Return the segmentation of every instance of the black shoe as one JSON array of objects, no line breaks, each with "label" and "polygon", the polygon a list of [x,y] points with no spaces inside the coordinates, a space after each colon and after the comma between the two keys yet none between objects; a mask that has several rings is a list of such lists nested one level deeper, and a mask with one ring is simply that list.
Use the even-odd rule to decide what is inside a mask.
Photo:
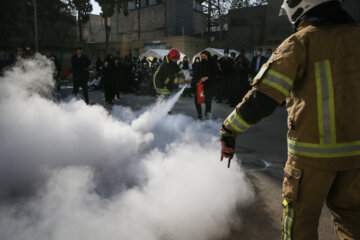
[{"label": "black shoe", "polygon": [[198,115],[197,118],[198,120],[202,120],[202,115]]}]

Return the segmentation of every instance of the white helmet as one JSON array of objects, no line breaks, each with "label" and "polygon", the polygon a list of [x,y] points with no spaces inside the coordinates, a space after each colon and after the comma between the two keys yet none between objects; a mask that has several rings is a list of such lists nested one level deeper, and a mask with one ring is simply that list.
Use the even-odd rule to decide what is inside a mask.
[{"label": "white helmet", "polygon": [[300,18],[306,13],[310,10],[319,5],[326,2],[337,1],[341,3],[341,0],[284,0],[283,4],[282,4],[280,12],[280,16],[285,15],[285,13],[288,17],[290,22],[294,25],[295,25]]}]

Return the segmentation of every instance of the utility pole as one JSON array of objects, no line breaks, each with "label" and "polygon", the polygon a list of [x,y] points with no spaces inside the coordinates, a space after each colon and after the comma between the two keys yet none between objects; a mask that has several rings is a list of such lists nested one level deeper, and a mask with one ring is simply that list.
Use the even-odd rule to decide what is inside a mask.
[{"label": "utility pole", "polygon": [[34,21],[35,37],[35,50],[37,54],[39,52],[38,41],[38,33],[37,18],[37,7],[36,0],[33,0],[34,10]]},{"label": "utility pole", "polygon": [[222,35],[223,25],[221,11],[220,0],[218,0],[217,3],[218,12],[218,16],[219,20],[218,18],[219,30],[219,35],[220,45],[222,45],[221,40],[222,42]]},{"label": "utility pole", "polygon": [[211,0],[208,0],[207,4],[208,2],[208,24],[207,22],[208,32],[212,31],[211,30],[211,13],[212,9],[211,4]]},{"label": "utility pole", "polygon": [[141,0],[138,0],[138,5],[137,3],[138,7],[137,5],[138,9],[138,38],[139,40],[141,36],[140,32],[141,34],[141,31],[140,26],[141,28],[140,19],[140,12],[141,4]]}]

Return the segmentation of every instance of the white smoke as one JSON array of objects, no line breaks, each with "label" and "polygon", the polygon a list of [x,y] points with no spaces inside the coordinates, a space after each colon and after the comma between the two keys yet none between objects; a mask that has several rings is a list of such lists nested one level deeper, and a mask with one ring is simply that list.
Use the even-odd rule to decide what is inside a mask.
[{"label": "white smoke", "polygon": [[0,239],[14,240],[23,239],[36,240],[91,239],[129,239],[160,240],[164,239],[185,240],[217,239],[227,235],[237,207],[246,206],[253,196],[253,192],[238,164],[234,160],[230,169],[226,169],[226,163],[219,162],[218,123],[211,121],[200,122],[183,115],[166,115],[177,100],[177,96],[165,101],[159,101],[153,106],[136,112],[124,107],[114,107],[111,116],[102,106],[87,106],[81,101],[73,101],[57,104],[43,96],[51,96],[52,78],[52,65],[45,57],[39,56],[32,60],[25,60],[6,73],[0,80],[0,226]]}]

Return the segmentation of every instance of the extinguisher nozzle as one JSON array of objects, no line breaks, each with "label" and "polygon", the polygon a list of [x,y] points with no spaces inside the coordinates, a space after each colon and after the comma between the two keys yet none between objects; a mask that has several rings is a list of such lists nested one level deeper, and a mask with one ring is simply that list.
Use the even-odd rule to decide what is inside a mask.
[{"label": "extinguisher nozzle", "polygon": [[230,168],[231,161],[233,157],[232,155],[228,160],[228,168]]}]

